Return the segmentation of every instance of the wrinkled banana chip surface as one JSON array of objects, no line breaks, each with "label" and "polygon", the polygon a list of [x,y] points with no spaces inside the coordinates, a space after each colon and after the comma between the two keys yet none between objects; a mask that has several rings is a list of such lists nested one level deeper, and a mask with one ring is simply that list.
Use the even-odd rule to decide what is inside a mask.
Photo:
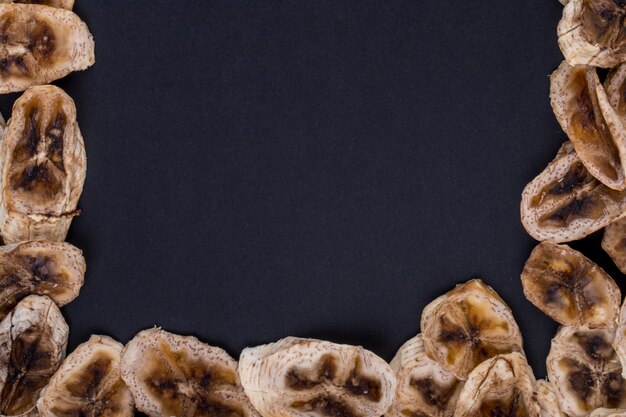
[{"label": "wrinkled banana chip surface", "polygon": [[626,218],[621,218],[606,226],[601,244],[602,248],[611,258],[621,272],[626,274]]},{"label": "wrinkled banana chip surface", "polygon": [[623,124],[626,124],[626,64],[622,64],[610,70],[604,82],[604,88],[609,102]]},{"label": "wrinkled banana chip surface", "polygon": [[0,0],[0,4],[8,4],[12,3],[19,4],[39,4],[59,8],[70,10],[72,9],[74,4],[74,0]]},{"label": "wrinkled banana chip surface", "polygon": [[537,380],[537,401],[541,411],[540,414],[541,417],[567,417],[560,409],[554,388],[548,381],[541,379],[543,380]]},{"label": "wrinkled banana chip surface", "polygon": [[626,364],[626,300],[622,305],[618,325],[614,336],[613,343],[613,347],[616,351],[617,357],[622,365],[622,376],[626,379],[626,367],[623,366]]},{"label": "wrinkled banana chip surface", "polygon": [[626,409],[614,409],[601,408],[594,410],[590,415],[590,417],[626,417]]},{"label": "wrinkled banana chip surface", "polygon": [[289,337],[274,343],[253,348],[244,349],[239,360],[239,372],[244,390],[257,410],[265,417],[312,417],[316,416],[337,417],[377,417],[386,413],[395,399],[396,379],[393,371],[386,362],[371,352],[360,347],[337,344],[325,341]]}]

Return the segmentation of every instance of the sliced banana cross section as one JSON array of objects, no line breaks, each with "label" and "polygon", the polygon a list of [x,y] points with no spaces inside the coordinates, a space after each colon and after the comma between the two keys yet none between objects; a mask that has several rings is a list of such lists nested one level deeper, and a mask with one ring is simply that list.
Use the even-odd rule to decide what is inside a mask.
[{"label": "sliced banana cross section", "polygon": [[541,410],[540,417],[567,417],[560,409],[554,388],[548,381],[542,379],[537,381],[537,401]]},{"label": "sliced banana cross section", "polygon": [[8,4],[12,3],[21,4],[39,4],[59,8],[70,10],[72,9],[74,4],[74,0],[0,0],[0,4]]},{"label": "sliced banana cross section", "polygon": [[244,350],[240,356],[239,371],[243,387],[255,408],[265,417],[313,417],[317,416],[336,417],[377,417],[386,413],[395,398],[396,380],[393,371],[386,362],[374,354],[360,347],[336,344],[325,341],[290,337],[274,343]]}]

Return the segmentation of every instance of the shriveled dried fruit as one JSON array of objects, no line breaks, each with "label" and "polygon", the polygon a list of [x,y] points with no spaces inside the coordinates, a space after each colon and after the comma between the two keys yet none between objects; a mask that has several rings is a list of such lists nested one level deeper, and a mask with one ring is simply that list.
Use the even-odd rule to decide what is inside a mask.
[{"label": "shriveled dried fruit", "polygon": [[499,355],[489,359],[478,366],[471,372],[461,392],[457,405],[454,417],[472,417],[495,416],[520,417],[540,417],[541,410],[535,398],[536,382],[532,371],[523,355],[518,352],[507,354]]},{"label": "shriveled dried fruit", "polygon": [[626,385],[621,375],[622,369],[612,344],[614,336],[614,331],[605,329],[590,329],[585,326],[567,326],[560,329],[553,340],[550,352],[547,359],[548,376],[554,387],[561,410],[573,417],[581,417],[586,416],[593,410],[600,407],[613,408],[626,407]]},{"label": "shriveled dried fruit", "polygon": [[76,416],[109,417],[130,417],[134,415],[133,399],[129,390],[121,378],[120,371],[120,355],[123,348],[122,344],[106,336],[92,336],[89,340],[76,348],[67,358],[51,379],[48,385],[42,392],[37,405],[40,417]]},{"label": "shriveled dried fruit", "polygon": [[622,305],[618,325],[614,336],[613,343],[613,348],[615,349],[618,359],[622,365],[622,376],[626,379],[626,367],[623,365],[626,365],[626,300]]},{"label": "shriveled dried fruit", "polygon": [[11,3],[22,4],[39,4],[63,9],[72,10],[74,4],[74,0],[0,0],[0,4],[7,4]]},{"label": "shriveled dried fruit", "polygon": [[560,409],[556,395],[554,391],[554,386],[545,380],[537,380],[537,401],[541,410],[540,417],[567,417]]},{"label": "shriveled dried fruit", "polygon": [[20,416],[34,412],[38,396],[60,365],[65,355],[69,329],[57,306],[49,297],[32,295],[23,299],[0,323],[0,414],[4,416]]},{"label": "shriveled dried fruit", "polygon": [[39,86],[28,89],[14,104],[12,117],[8,124],[4,138],[0,146],[0,155],[2,198],[0,202],[0,231],[6,244],[27,240],[40,239],[55,241],[64,241],[72,219],[77,213],[76,208],[82,191],[86,173],[86,157],[83,139],[76,121],[76,110],[73,100],[58,87],[50,86]]},{"label": "shriveled dried fruit", "polygon": [[372,353],[360,347],[336,344],[324,341],[290,337],[274,343],[244,350],[241,355],[239,365],[239,372],[244,390],[257,410],[265,417],[312,417],[316,416],[339,417],[377,417],[387,413],[395,397],[396,381],[393,371],[386,362]]},{"label": "shriveled dried fruit", "polygon": [[463,384],[453,375],[427,356],[423,347],[422,335],[418,335],[405,343],[399,350],[390,365],[396,374],[397,381],[396,398],[390,410],[386,413],[384,417],[451,417],[454,413],[457,399]]},{"label": "shriveled dried fruit", "polygon": [[626,409],[614,409],[600,408],[595,410],[588,416],[593,417],[626,417]]},{"label": "shriveled dried fruit", "polygon": [[156,328],[139,332],[126,346],[122,352],[121,363],[122,378],[129,388],[135,400],[137,409],[150,416],[174,416],[181,417],[204,416],[233,417],[259,417],[243,392],[237,371],[237,362],[221,349],[204,344],[194,337],[176,335]]},{"label": "shriveled dried fruit", "polygon": [[621,300],[620,290],[614,280],[601,268],[582,254],[566,245],[560,245],[549,242],[542,242],[532,252],[524,267],[521,277],[525,295],[529,301],[561,325],[587,325],[593,328],[614,328],[617,323]]},{"label": "shriveled dried fruit", "polygon": [[601,245],[603,249],[611,258],[623,274],[626,273],[626,218],[621,218],[606,226]]},{"label": "shriveled dried fruit", "polygon": [[487,286],[480,280],[475,279],[457,286],[449,292],[430,303],[422,312],[421,325],[424,347],[427,354],[444,368],[461,380],[465,380],[473,369],[482,362],[497,355],[522,350],[522,339],[520,331],[510,309],[491,287]]}]

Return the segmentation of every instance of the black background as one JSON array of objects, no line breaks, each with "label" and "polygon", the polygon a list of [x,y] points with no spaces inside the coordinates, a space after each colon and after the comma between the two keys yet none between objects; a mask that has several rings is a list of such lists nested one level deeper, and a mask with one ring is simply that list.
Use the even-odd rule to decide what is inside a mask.
[{"label": "black background", "polygon": [[[545,375],[545,360],[556,325],[524,299],[519,274],[534,243],[518,221],[521,189],[551,160],[565,137],[549,109],[549,75],[562,60],[555,34],[562,7],[557,1],[537,0],[509,3],[494,0],[468,1],[291,1],[261,2],[189,0],[112,1],[78,0],[74,11],[87,22],[96,40],[96,66],[56,82],[75,99],[88,153],[88,177],[80,205],[84,214],[73,223],[68,240],[84,250],[89,269],[79,298],[63,310],[71,328],[70,350],[94,333],[106,333],[126,343],[140,329],[158,325],[170,331],[195,335],[238,356],[242,348],[293,335],[364,345],[389,361],[403,342],[419,332],[420,313],[426,304],[461,281],[481,275],[510,304],[523,332],[526,351],[538,378]],[[599,247],[599,234],[574,245],[611,272],[619,283],[624,279]],[[0,108],[7,117],[17,94],[1,97]]]}]

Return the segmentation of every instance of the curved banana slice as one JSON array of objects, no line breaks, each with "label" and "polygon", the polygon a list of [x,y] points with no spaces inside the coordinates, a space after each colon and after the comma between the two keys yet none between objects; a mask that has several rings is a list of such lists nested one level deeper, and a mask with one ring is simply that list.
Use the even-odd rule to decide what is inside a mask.
[{"label": "curved banana slice", "polygon": [[0,4],[8,4],[12,3],[21,4],[39,4],[68,10],[72,10],[74,4],[74,0],[0,0]]},{"label": "curved banana slice", "polygon": [[460,394],[454,417],[471,417],[494,416],[521,417],[540,417],[541,410],[535,397],[536,383],[532,370],[521,353],[516,352],[508,354],[499,355],[489,359],[477,366],[470,374]]},{"label": "curved banana slice", "polygon": [[399,350],[390,365],[396,374],[397,383],[396,398],[390,410],[386,413],[384,417],[420,417],[424,416],[437,417],[452,417],[463,383],[426,355],[423,346],[422,336],[418,335],[405,343]]},{"label": "curved banana slice", "polygon": [[21,416],[35,412],[36,402],[41,391],[46,385],[61,363],[65,355],[69,329],[57,306],[49,297],[32,295],[23,299],[0,323],[0,414],[4,416]]},{"label": "curved banana slice", "polygon": [[427,354],[444,368],[461,380],[465,380],[473,369],[483,361],[499,354],[522,351],[522,336],[509,308],[493,289],[480,280],[476,279],[459,285],[444,295],[437,298],[424,309],[421,318],[421,325],[424,348]]},{"label": "curved banana slice", "polygon": [[626,218],[621,218],[606,226],[601,244],[602,248],[611,258],[621,272],[626,274]]},{"label": "curved banana slice", "polygon": [[6,244],[27,240],[40,239],[55,241],[65,240],[72,218],[78,214],[76,210],[86,175],[86,157],[83,139],[76,121],[76,110],[73,100],[60,88],[52,86],[39,86],[28,89],[14,104],[12,117],[8,124],[5,137],[0,145],[0,157],[2,198],[0,202],[0,232]]},{"label": "curved banana slice", "polygon": [[543,242],[535,247],[525,265],[521,277],[525,295],[528,300],[547,315],[562,325],[587,325],[593,328],[614,328],[617,323],[621,300],[621,293],[616,283],[604,270],[580,253],[565,245],[560,245],[549,242]]},{"label": "curved banana slice", "polygon": [[543,380],[537,380],[537,401],[541,410],[540,417],[567,417],[560,409],[556,395],[553,387],[548,381],[541,379]]},{"label": "curved banana slice", "polygon": [[86,342],[78,346],[66,359],[54,375],[47,386],[42,392],[37,404],[40,417],[74,416],[131,417],[134,413],[133,398],[128,388],[121,379],[120,370],[120,355],[123,348],[122,344],[107,336],[98,336],[94,335]]},{"label": "curved banana slice", "polygon": [[618,359],[622,365],[622,376],[626,379],[626,367],[623,366],[626,365],[626,300],[622,305],[618,324],[612,344],[615,351]]},{"label": "curved banana slice", "polygon": [[588,416],[593,417],[626,417],[626,409],[614,409],[600,408],[595,410]]},{"label": "curved banana slice", "polygon": [[254,417],[258,415],[243,392],[237,372],[237,362],[221,349],[204,344],[194,337],[177,335],[155,328],[140,332],[128,343],[122,352],[121,363],[122,378],[129,388],[135,400],[137,409],[151,417],[164,416],[190,417],[195,416]]},{"label": "curved banana slice", "polygon": [[614,334],[612,330],[600,329],[590,329],[585,326],[569,326],[560,328],[553,340],[550,352],[547,359],[548,376],[554,387],[560,407],[567,415],[574,417],[581,417],[586,416],[595,409],[600,407],[615,408],[626,407],[626,385],[621,375],[622,369],[612,345]]},{"label": "curved banana slice", "polygon": [[257,410],[265,417],[313,417],[317,416],[342,417],[379,417],[387,412],[395,398],[396,380],[393,371],[386,362],[374,354],[360,347],[337,344],[325,341],[290,337],[271,344],[244,349],[240,357],[239,372],[244,390]]}]

